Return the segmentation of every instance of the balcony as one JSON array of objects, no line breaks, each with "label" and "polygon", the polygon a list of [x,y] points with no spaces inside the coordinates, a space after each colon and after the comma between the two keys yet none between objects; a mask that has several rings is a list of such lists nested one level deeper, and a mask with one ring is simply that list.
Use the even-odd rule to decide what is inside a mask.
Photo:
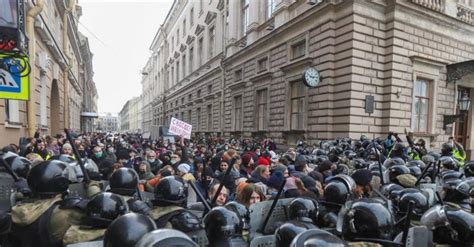
[{"label": "balcony", "polygon": [[474,25],[474,6],[468,6],[457,2],[452,0],[411,0],[412,3],[419,5],[432,10],[433,11],[442,13],[448,15],[468,24]]}]

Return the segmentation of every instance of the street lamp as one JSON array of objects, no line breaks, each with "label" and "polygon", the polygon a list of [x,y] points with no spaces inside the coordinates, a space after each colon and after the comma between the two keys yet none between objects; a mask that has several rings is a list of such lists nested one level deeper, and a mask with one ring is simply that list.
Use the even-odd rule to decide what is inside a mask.
[{"label": "street lamp", "polygon": [[460,112],[460,114],[454,115],[444,115],[443,122],[443,130],[447,129],[446,128],[446,125],[453,123],[457,120],[456,119],[465,117],[469,109],[471,101],[466,92],[464,91],[462,94],[461,98],[458,101],[458,105]]}]

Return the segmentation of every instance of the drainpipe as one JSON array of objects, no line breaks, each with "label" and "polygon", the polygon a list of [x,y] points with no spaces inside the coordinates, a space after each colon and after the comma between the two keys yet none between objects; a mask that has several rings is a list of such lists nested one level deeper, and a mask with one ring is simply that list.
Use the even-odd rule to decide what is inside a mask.
[{"label": "drainpipe", "polygon": [[[39,15],[43,9],[44,5],[44,0],[37,0],[34,6],[32,2],[33,7],[31,7],[27,14],[26,21],[26,32],[29,39],[29,61],[34,63],[35,59],[35,48],[36,40],[34,26],[35,21],[35,17]],[[30,98],[27,104],[27,108],[28,136],[33,137],[36,130],[36,119],[35,112],[36,102],[35,83],[34,85],[37,70],[33,68],[30,73],[30,82],[29,84]]]},{"label": "drainpipe", "polygon": [[221,108],[220,123],[221,137],[225,136],[224,135],[224,108],[225,110],[224,103],[225,99],[224,95],[225,89],[224,90],[225,82],[225,81],[224,59],[226,58],[226,26],[228,10],[227,7],[227,1],[224,1],[224,20],[223,24],[222,43],[222,53],[220,65],[221,73],[221,98],[220,102],[221,102],[220,106]]},{"label": "drainpipe", "polygon": [[67,43],[68,37],[68,16],[74,8],[76,4],[76,0],[69,0],[69,3],[65,10],[63,17],[63,49],[65,56],[67,60],[67,64],[63,72],[64,90],[64,124],[65,128],[70,128],[69,117],[70,113],[69,110],[69,85],[68,72],[72,66],[72,58],[69,53],[68,42]]}]

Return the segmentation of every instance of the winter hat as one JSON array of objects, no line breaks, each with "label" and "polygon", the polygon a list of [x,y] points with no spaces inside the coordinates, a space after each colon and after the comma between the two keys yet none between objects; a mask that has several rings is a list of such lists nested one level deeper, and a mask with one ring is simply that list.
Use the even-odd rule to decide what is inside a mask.
[{"label": "winter hat", "polygon": [[311,177],[306,175],[307,176],[303,176],[300,178],[304,185],[307,189],[313,192],[316,190],[316,181],[312,178]]},{"label": "winter hat", "polygon": [[290,177],[288,178],[287,179],[284,187],[284,191],[292,190],[293,189],[297,189],[296,182],[295,183],[295,179],[294,177]]},{"label": "winter hat", "polygon": [[188,164],[182,163],[184,164],[180,164],[178,167],[178,170],[184,173],[189,173],[190,169],[190,166]]},{"label": "winter hat", "polygon": [[272,172],[281,172],[283,174],[288,168],[285,166],[281,164],[279,164],[272,167]]},{"label": "winter hat", "polygon": [[316,171],[313,171],[308,174],[308,175],[314,179],[314,180],[319,181],[322,185],[324,181],[324,177],[320,172]]},{"label": "winter hat", "polygon": [[275,171],[268,180],[267,183],[267,185],[273,188],[278,189],[280,188],[282,183],[283,183],[284,177],[282,172],[278,171]]},{"label": "winter hat", "polygon": [[249,161],[253,158],[252,157],[250,154],[247,154],[243,155],[241,159],[242,159],[242,163],[245,167],[246,166],[251,162]]},{"label": "winter hat", "polygon": [[258,160],[257,164],[260,165],[264,165],[269,166],[270,164],[269,160],[264,157],[260,157]]},{"label": "winter hat", "polygon": [[370,170],[364,169],[359,169],[352,174],[352,177],[357,185],[364,186],[369,185],[372,179],[372,174]]},{"label": "winter hat", "polygon": [[214,173],[211,167],[207,166],[206,165],[204,172],[204,174],[205,176],[214,177]]},{"label": "winter hat", "polygon": [[325,171],[330,170],[332,165],[333,165],[331,161],[327,160],[324,160],[319,166],[319,172],[321,172],[321,173]]},{"label": "winter hat", "polygon": [[66,143],[62,146],[62,150],[68,149],[72,149],[72,148],[71,144],[67,143]]},{"label": "winter hat", "polygon": [[299,155],[297,157],[296,155],[295,166],[296,167],[300,167],[306,165],[307,165],[307,161],[303,156]]},{"label": "winter hat", "polygon": [[417,178],[411,174],[404,174],[396,176],[396,180],[400,183],[399,184],[406,188],[411,188],[416,187],[416,184]]}]

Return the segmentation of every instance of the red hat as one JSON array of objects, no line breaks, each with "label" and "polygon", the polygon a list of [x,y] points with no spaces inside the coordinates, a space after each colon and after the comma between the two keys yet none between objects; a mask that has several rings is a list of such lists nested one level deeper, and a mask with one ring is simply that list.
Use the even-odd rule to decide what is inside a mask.
[{"label": "red hat", "polygon": [[257,162],[257,165],[264,165],[268,166],[270,165],[270,161],[268,159],[264,157],[260,157]]}]

